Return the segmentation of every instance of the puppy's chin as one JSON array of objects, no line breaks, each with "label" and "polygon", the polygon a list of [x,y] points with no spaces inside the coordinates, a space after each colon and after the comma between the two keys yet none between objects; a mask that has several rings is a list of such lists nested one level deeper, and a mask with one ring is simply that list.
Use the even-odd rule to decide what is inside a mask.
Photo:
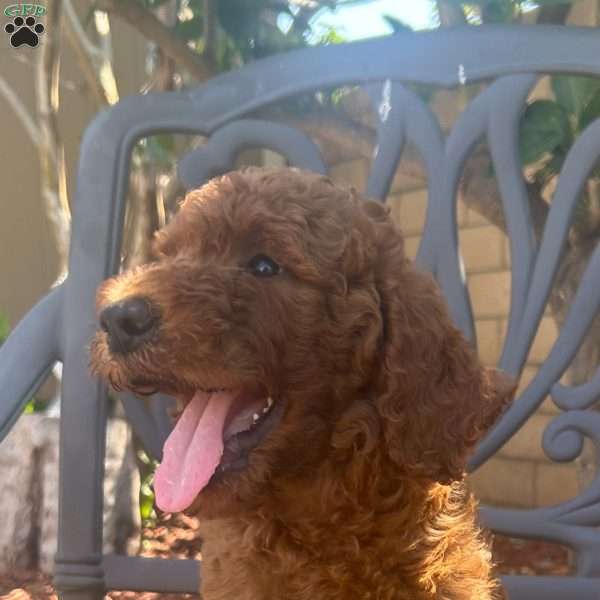
[{"label": "puppy's chin", "polygon": [[183,512],[188,515],[197,517],[201,520],[209,520],[239,517],[255,514],[256,510],[264,506],[267,502],[264,480],[268,480],[270,476],[266,469],[248,467],[246,470],[230,472],[223,475],[215,475],[211,481],[196,498],[192,504]]}]

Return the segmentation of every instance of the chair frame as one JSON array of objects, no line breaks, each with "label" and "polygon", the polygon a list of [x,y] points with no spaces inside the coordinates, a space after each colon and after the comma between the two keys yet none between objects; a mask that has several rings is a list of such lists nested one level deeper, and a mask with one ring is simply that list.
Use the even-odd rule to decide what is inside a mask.
[{"label": "chair frame", "polygon": [[[189,188],[231,168],[241,149],[260,146],[281,152],[292,164],[325,173],[326,167],[317,146],[301,132],[286,125],[255,119],[254,110],[297,94],[346,85],[365,86],[379,115],[378,142],[366,189],[369,196],[384,200],[406,141],[417,146],[428,174],[428,208],[417,262],[436,276],[458,325],[475,342],[473,319],[460,257],[456,219],[458,182],[464,162],[477,142],[486,137],[500,187],[513,265],[509,325],[499,366],[512,375],[520,374],[546,305],[578,196],[600,154],[600,119],[591,124],[577,140],[566,158],[540,244],[535,241],[518,154],[518,125],[527,95],[541,75],[563,73],[600,77],[600,36],[595,29],[545,26],[481,26],[402,35],[344,45],[313,48],[267,58],[190,90],[130,97],[98,115],[86,130],[81,146],[74,211],[68,279],[31,310],[0,349],[0,439],[10,430],[30,395],[40,386],[56,360],[63,361],[60,461],[59,533],[55,585],[62,600],[101,600],[106,589],[188,592],[198,591],[200,571],[197,561],[102,555],[102,489],[107,411],[106,386],[89,375],[87,347],[95,331],[94,298],[98,284],[118,270],[131,153],[138,139],[167,131],[207,136],[207,144],[182,159],[179,176]],[[558,339],[535,378],[478,448],[470,467],[479,467],[518,431],[549,393],[562,411],[545,431],[543,445],[548,456],[557,461],[574,461],[587,437],[600,449],[600,415],[589,408],[600,395],[600,368],[586,384],[570,388],[559,384],[600,307],[600,249],[595,248]],[[524,511],[481,507],[482,521],[492,529],[510,535],[546,539],[570,545],[578,565],[573,577],[504,577],[511,599],[600,600],[600,475],[592,484],[576,498],[557,506]],[[428,106],[406,84],[417,83],[446,88],[493,80],[466,108],[446,137]],[[132,424],[151,453],[157,457],[168,430],[160,408],[149,414],[134,397],[123,398]]]}]

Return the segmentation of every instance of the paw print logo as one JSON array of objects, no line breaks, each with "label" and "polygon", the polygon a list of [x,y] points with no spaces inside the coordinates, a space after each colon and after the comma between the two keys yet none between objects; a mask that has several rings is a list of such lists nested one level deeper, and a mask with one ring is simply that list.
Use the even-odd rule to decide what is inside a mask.
[{"label": "paw print logo", "polygon": [[39,37],[45,30],[44,26],[40,23],[36,23],[36,19],[32,16],[28,16],[25,20],[20,16],[16,16],[12,22],[5,25],[5,29],[6,33],[10,34],[10,42],[12,46],[16,48],[25,44],[31,47],[36,47],[39,41]]}]

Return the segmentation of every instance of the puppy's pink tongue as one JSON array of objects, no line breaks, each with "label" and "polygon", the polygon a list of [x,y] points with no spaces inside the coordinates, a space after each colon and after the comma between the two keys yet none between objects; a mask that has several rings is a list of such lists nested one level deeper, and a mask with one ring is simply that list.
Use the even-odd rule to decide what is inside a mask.
[{"label": "puppy's pink tongue", "polygon": [[179,512],[189,507],[200,492],[206,485],[216,470],[223,452],[223,433],[226,416],[233,401],[233,395],[222,392],[212,394],[198,391],[187,405],[173,430],[163,446],[163,459],[155,474],[154,483],[156,505],[165,512]]}]

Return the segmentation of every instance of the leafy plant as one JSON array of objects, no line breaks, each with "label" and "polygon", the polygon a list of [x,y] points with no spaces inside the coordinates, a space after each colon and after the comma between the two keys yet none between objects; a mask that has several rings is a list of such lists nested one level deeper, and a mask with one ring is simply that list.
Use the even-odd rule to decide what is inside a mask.
[{"label": "leafy plant", "polygon": [[151,459],[143,450],[139,450],[137,454],[140,467],[141,486],[140,487],[139,502],[140,514],[143,526],[148,526],[155,523],[157,515],[154,506],[154,492],[151,485],[153,480],[154,472],[158,463]]},{"label": "leafy plant", "polygon": [[47,402],[38,398],[34,396],[34,397],[29,400],[26,404],[24,410],[23,409],[24,414],[31,414],[41,412],[45,410],[47,406]]},{"label": "leafy plant", "polygon": [[559,103],[549,100],[539,100],[527,105],[522,120],[520,132],[520,148],[521,160],[524,165],[535,163],[554,152],[562,151],[569,147],[572,137],[567,111]]},{"label": "leafy plant", "polygon": [[[565,76],[552,77],[551,85],[555,100],[536,100],[527,106],[522,118],[520,134],[520,151],[522,164],[526,166],[539,163],[534,178],[543,185],[560,172],[568,151],[576,137],[594,120],[600,117],[600,80],[588,78]],[[597,169],[593,176],[600,177],[600,171]]]}]

